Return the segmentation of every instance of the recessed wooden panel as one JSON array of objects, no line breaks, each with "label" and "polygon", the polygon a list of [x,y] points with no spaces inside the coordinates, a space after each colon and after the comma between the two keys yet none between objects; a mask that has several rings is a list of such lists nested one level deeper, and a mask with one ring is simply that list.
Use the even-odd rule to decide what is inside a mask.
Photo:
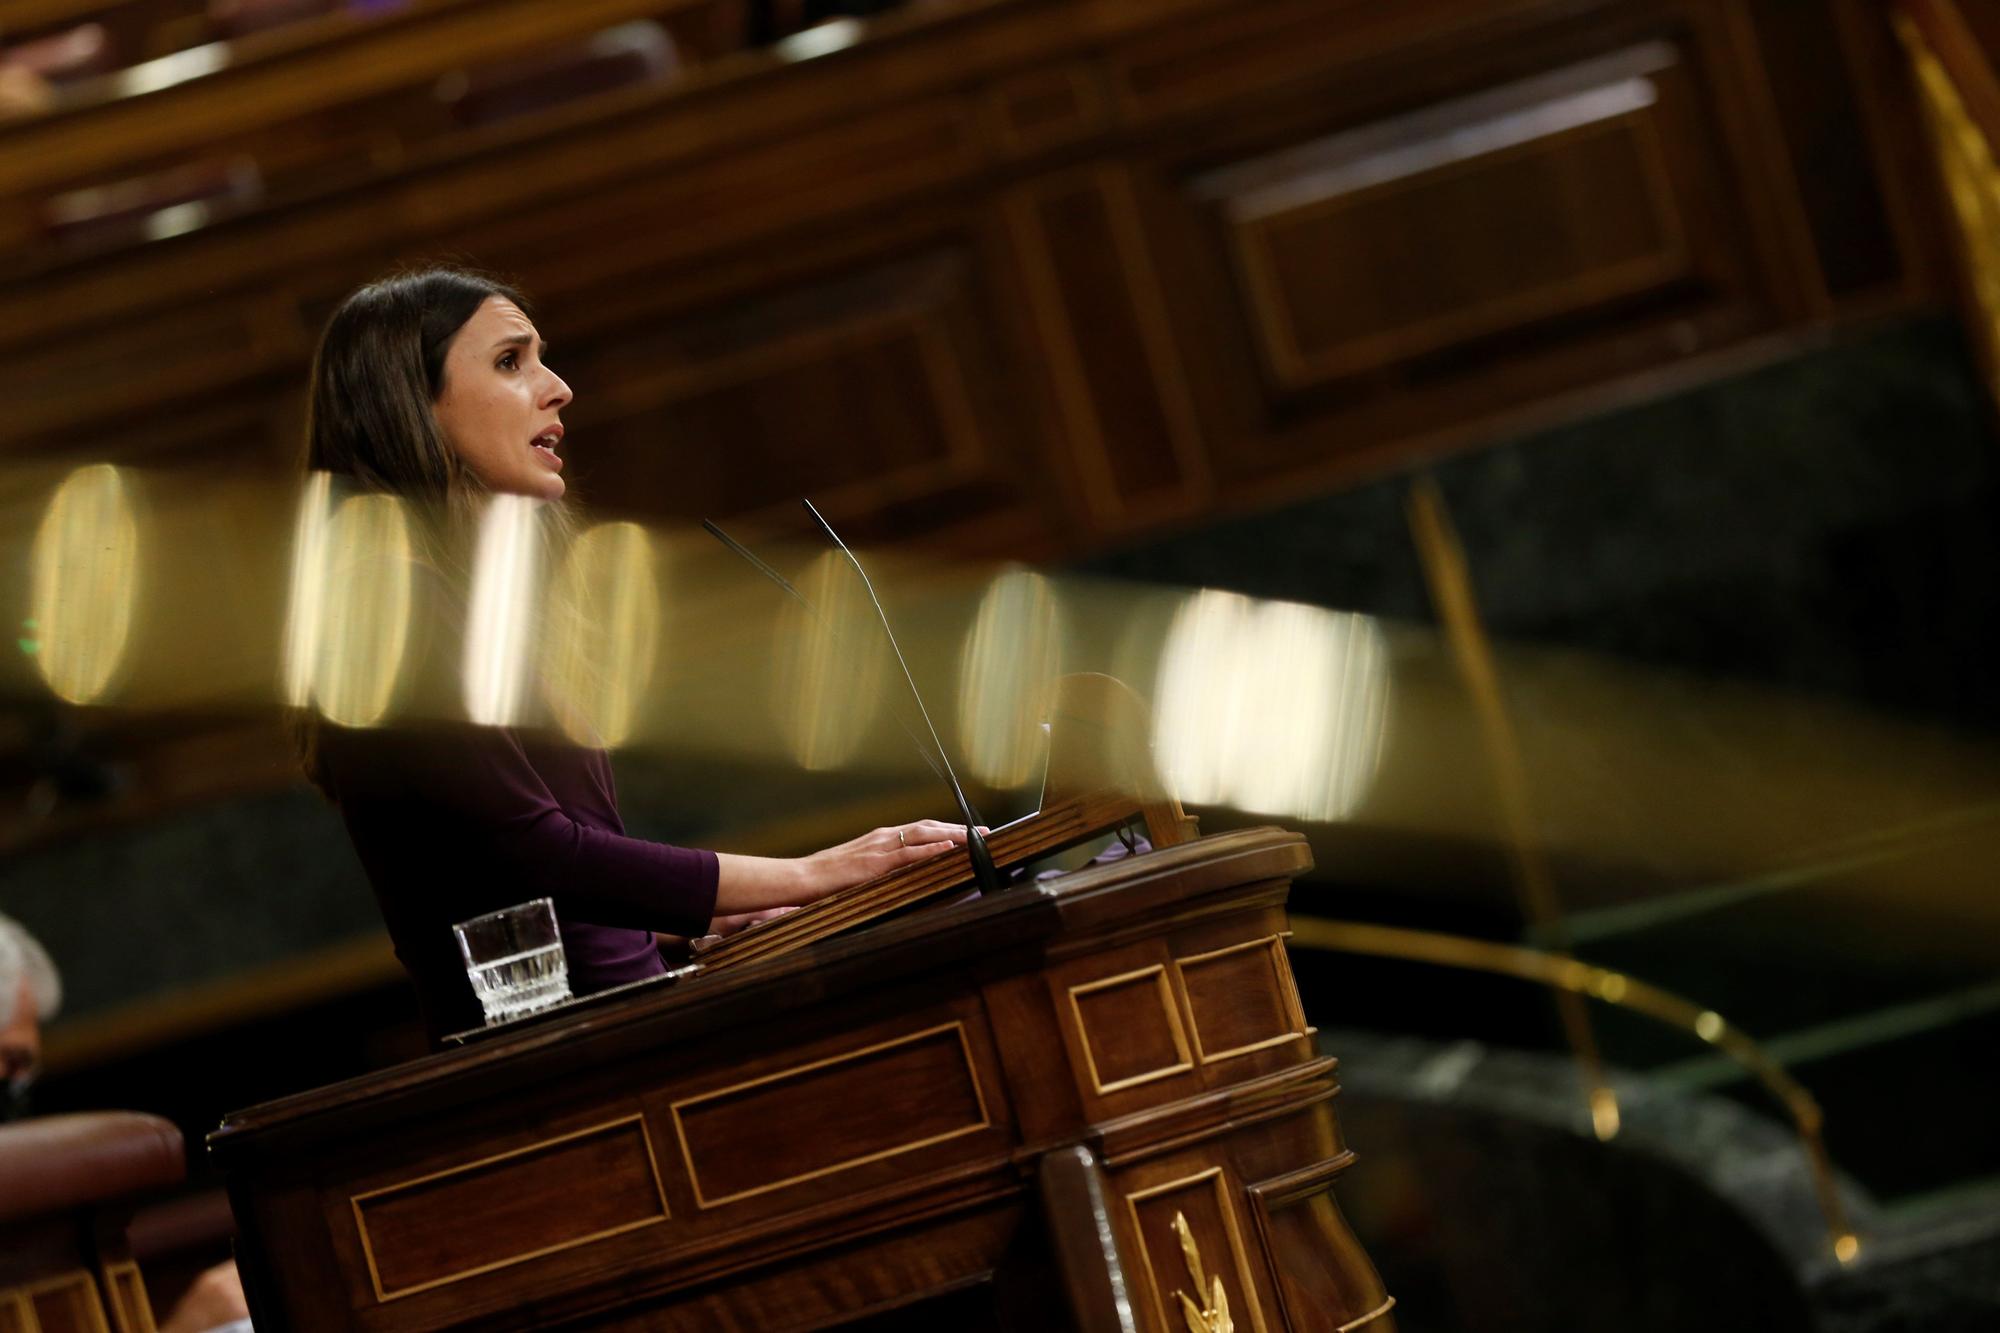
[{"label": "recessed wooden panel", "polygon": [[1160,1328],[1177,1329],[1184,1325],[1176,1292],[1186,1293],[1205,1309],[1209,1302],[1199,1297],[1173,1221],[1177,1214],[1184,1218],[1208,1280],[1221,1279],[1236,1328],[1263,1331],[1267,1325],[1250,1275],[1243,1225],[1227,1192],[1221,1167],[1212,1167],[1195,1175],[1126,1194],[1131,1223],[1139,1239],[1142,1263]]},{"label": "recessed wooden panel", "polygon": [[679,515],[727,514],[791,501],[802,493],[837,511],[843,491],[865,492],[872,503],[933,493],[976,475],[989,457],[983,433],[995,416],[978,392],[992,374],[964,253],[943,252],[864,267],[814,282],[783,283],[741,293],[726,304],[660,316],[651,327],[586,353],[603,388],[595,397],[579,390],[577,439],[589,439],[586,491],[603,502],[626,505],[634,497],[659,497]]},{"label": "recessed wooden panel", "polygon": [[990,1123],[963,1025],[956,1021],[849,1053],[815,1061],[673,1104],[672,1113],[698,1202],[707,1209],[984,1130]]},{"label": "recessed wooden panel", "polygon": [[1607,61],[1391,122],[1368,126],[1232,167],[1203,186],[1223,198],[1250,320],[1273,379],[1293,389],[1361,372],[1650,292],[1692,276],[1693,266],[1657,109],[1663,92],[1654,76],[1674,63],[1671,48],[1658,43]]},{"label": "recessed wooden panel", "polygon": [[1163,965],[1154,966],[1069,988],[1070,1007],[1094,1092],[1101,1095],[1186,1072],[1193,1064],[1177,1005]]},{"label": "recessed wooden panel", "polygon": [[1069,173],[1040,183],[1013,198],[1009,213],[1026,271],[1028,295],[1045,348],[1045,365],[1079,475],[1083,500],[1101,522],[1116,528],[1146,513],[1180,508],[1199,474],[1197,433],[1166,324],[1163,302],[1135,200],[1125,178],[1110,170]]},{"label": "recessed wooden panel", "polygon": [[1305,1034],[1306,1026],[1280,938],[1274,936],[1176,960],[1192,1019],[1196,1058],[1203,1063],[1212,1063],[1282,1043]]},{"label": "recessed wooden panel", "polygon": [[352,1197],[352,1210],[378,1300],[441,1285],[667,1219],[668,1211],[643,1119],[637,1115]]}]

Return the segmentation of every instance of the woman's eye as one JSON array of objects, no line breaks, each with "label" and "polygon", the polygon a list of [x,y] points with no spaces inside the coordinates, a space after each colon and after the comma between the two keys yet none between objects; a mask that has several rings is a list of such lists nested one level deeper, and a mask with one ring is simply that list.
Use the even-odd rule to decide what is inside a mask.
[{"label": "woman's eye", "polygon": [[517,354],[511,351],[502,356],[498,363],[498,367],[506,369],[514,369],[517,364]]}]

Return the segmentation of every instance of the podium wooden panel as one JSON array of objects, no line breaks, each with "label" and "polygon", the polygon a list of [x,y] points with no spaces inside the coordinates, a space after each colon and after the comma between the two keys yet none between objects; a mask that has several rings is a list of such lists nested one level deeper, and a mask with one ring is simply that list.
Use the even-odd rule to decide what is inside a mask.
[{"label": "podium wooden panel", "polygon": [[209,1142],[229,1177],[242,1267],[259,1329],[797,1329],[846,1326],[1180,1331],[1187,1326],[1176,1292],[1194,1293],[1181,1225],[1240,1331],[1387,1329],[1391,1303],[1333,1200],[1332,1185],[1352,1160],[1334,1112],[1335,1062],[1318,1054],[1283,951],[1289,881],[1311,863],[1304,839],[1278,829],[1223,835],[885,922],[867,931],[682,982],[632,990],[394,1069],[229,1116]]}]

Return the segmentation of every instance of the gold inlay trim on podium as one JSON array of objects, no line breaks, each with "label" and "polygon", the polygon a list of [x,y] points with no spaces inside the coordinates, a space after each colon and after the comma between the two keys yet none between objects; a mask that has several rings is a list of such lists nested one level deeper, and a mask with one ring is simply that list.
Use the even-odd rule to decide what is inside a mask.
[{"label": "gold inlay trim on podium", "polygon": [[[953,1020],[917,1032],[823,1058],[670,1103],[670,1109],[678,1145],[698,1206],[707,1209],[791,1186],[987,1129],[992,1122],[978,1068],[962,1020]],[[948,1031],[956,1034],[980,1118],[975,1123],[871,1153],[853,1157],[783,1179],[714,1198],[705,1196],[689,1145],[681,1109],[722,1098],[753,1087],[792,1078],[833,1065],[846,1063],[898,1046],[912,1044]]]},{"label": "gold inlay trim on podium", "polygon": [[[1075,1022],[1077,1039],[1083,1055],[1093,1091],[1100,1096],[1189,1071],[1194,1067],[1188,1039],[1181,1018],[1179,1005],[1164,964],[1156,964],[1117,975],[1068,987],[1067,995]],[[1178,1063],[1149,1070],[1107,1083],[1103,1082],[1092,1050],[1088,1028],[1079,1001],[1081,996],[1138,982],[1150,976],[1157,981],[1162,1009],[1166,1016]]]},{"label": "gold inlay trim on podium", "polygon": [[[456,1282],[669,1220],[671,1215],[664,1187],[659,1176],[657,1158],[642,1114],[637,1113],[545,1139],[517,1148],[350,1196],[349,1200],[372,1289],[378,1301],[384,1302]],[[473,1171],[585,1137],[602,1134],[628,1125],[635,1125],[645,1149],[650,1178],[660,1209],[660,1216],[643,1218],[455,1272],[438,1278],[390,1290],[382,1283],[361,1204],[367,1201]]]}]

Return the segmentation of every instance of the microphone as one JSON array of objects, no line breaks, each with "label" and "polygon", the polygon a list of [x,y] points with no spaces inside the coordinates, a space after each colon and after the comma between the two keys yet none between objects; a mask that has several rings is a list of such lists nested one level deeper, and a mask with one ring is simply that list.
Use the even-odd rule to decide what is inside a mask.
[{"label": "microphone", "polygon": [[862,583],[908,685],[940,761],[944,764],[944,773],[965,821],[967,852],[982,894],[997,892],[1001,885],[984,838],[977,828],[978,821],[952,768],[905,659],[895,639],[884,609],[862,565],[809,499],[801,498],[802,505],[842,553]]},{"label": "microphone", "polygon": [[[977,831],[978,820],[950,766],[902,656],[869,581],[852,554],[828,526],[826,529],[860,575],[911,689],[937,751],[935,760],[896,709],[890,712],[933,774],[950,788],[966,822],[968,854],[982,892],[997,890],[1001,885],[983,836]],[[786,578],[710,520],[704,519],[701,526],[711,535],[800,604],[820,624],[827,624],[812,603]],[[819,517],[808,501],[806,507]]]}]

